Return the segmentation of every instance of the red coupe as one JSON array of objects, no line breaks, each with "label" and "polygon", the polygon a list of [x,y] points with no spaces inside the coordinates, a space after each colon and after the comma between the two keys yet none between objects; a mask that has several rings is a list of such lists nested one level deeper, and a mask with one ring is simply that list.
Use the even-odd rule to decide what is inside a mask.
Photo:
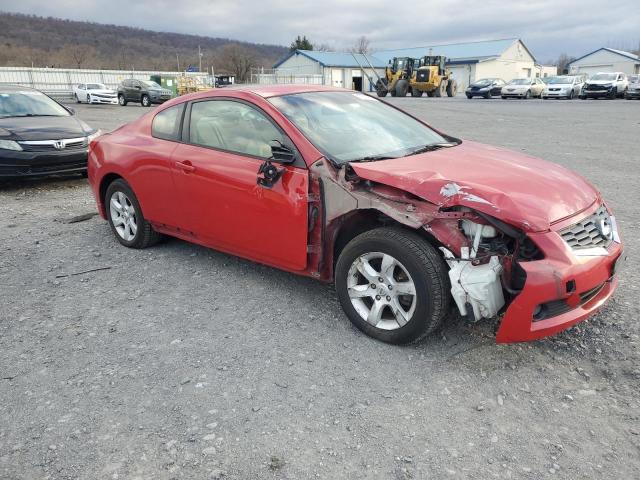
[{"label": "red coupe", "polygon": [[88,174],[101,216],[108,221],[119,243],[131,248],[146,248],[166,234],[299,274],[335,283],[338,299],[351,322],[371,336],[390,343],[413,342],[434,331],[444,320],[454,302],[461,315],[472,321],[499,317],[498,342],[528,341],[561,331],[594,313],[613,293],[617,283],[615,271],[623,250],[615,219],[596,189],[580,176],[560,166],[508,150],[454,138],[376,98],[349,90],[312,86],[279,86],[219,89],[175,98],[143,117],[91,142]]}]

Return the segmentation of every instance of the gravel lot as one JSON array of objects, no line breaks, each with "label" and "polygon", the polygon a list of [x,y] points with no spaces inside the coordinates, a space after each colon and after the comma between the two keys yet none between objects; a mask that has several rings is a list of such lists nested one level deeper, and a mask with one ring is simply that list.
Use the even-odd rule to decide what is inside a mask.
[{"label": "gravel lot", "polygon": [[[463,97],[452,99],[389,99],[453,135],[524,151],[570,167],[594,182],[613,206],[622,227],[629,259],[615,298],[597,316],[556,337],[529,344],[496,346],[490,322],[470,325],[454,318],[439,334],[416,346],[398,347],[379,343],[354,330],[341,311],[331,287],[173,239],[145,251],[121,248],[101,218],[67,224],[72,217],[95,211],[94,201],[84,179],[49,179],[0,185],[0,479],[84,479],[319,478],[388,479],[497,478],[640,479],[640,380],[638,279],[639,233],[638,133],[640,129],[640,102],[614,101],[467,100]],[[92,125],[109,130],[148,111],[138,106],[118,107],[78,105],[77,114]],[[79,275],[72,274],[100,267],[107,269]]]}]

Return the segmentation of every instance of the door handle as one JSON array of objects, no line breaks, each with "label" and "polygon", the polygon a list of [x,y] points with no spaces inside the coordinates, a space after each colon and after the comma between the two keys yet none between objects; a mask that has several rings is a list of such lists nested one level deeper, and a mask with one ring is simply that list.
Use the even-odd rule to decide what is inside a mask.
[{"label": "door handle", "polygon": [[191,173],[195,171],[196,169],[192,164],[190,161],[186,160],[187,161],[178,161],[176,162],[176,166],[183,170],[186,173]]}]

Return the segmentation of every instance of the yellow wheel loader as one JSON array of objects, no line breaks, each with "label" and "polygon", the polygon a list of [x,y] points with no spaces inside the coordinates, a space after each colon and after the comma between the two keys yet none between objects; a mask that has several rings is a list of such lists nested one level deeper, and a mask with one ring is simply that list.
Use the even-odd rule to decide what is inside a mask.
[{"label": "yellow wheel loader", "polygon": [[446,58],[442,56],[425,56],[414,62],[414,66],[409,83],[409,90],[412,96],[417,97],[421,96],[426,92],[429,97],[442,97],[446,95],[449,97],[455,96],[457,92],[457,83],[453,78],[450,70],[445,68]]},{"label": "yellow wheel loader", "polygon": [[395,57],[386,68],[384,77],[379,78],[375,86],[378,97],[385,97],[389,92],[393,97],[397,96],[402,97],[406,96],[410,89],[410,83],[411,79],[414,74],[414,69],[415,59],[408,57]]}]

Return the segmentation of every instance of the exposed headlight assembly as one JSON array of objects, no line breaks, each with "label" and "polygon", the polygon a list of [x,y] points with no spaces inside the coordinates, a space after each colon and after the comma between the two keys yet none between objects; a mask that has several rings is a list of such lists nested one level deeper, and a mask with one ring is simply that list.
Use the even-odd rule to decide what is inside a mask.
[{"label": "exposed headlight assembly", "polygon": [[21,146],[17,142],[10,140],[0,140],[0,149],[16,151],[21,151],[23,150]]}]

